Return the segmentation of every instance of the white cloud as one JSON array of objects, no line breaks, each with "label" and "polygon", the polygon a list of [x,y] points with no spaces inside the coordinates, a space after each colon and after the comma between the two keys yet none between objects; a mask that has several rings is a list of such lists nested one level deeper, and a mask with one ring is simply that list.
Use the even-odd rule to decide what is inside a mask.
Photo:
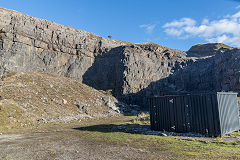
[{"label": "white cloud", "polygon": [[209,19],[205,19],[207,18],[203,19],[202,24],[205,25],[209,23]]},{"label": "white cloud", "polygon": [[236,8],[236,9],[240,9],[240,5],[239,4]]},{"label": "white cloud", "polygon": [[184,31],[183,30],[179,30],[174,28],[167,28],[165,31],[166,33],[173,36],[177,36],[180,37]]},{"label": "white cloud", "polygon": [[238,12],[231,17],[235,19],[237,18],[240,18],[240,11]]},{"label": "white cloud", "polygon": [[156,26],[156,24],[144,24],[139,26],[140,28],[144,28],[147,34],[152,34],[152,33],[154,30]]},{"label": "white cloud", "polygon": [[196,21],[192,19],[188,18],[183,18],[178,21],[176,20],[172,22],[168,23],[167,23],[163,26],[164,28],[171,27],[179,27],[190,26],[194,26],[196,23]]},{"label": "white cloud", "polygon": [[194,19],[188,18],[184,18],[167,23],[163,26],[164,30],[168,35],[175,36],[181,39],[184,38],[195,37],[199,37],[209,42],[228,43],[226,44],[234,45],[239,47],[240,45],[240,11],[235,14],[229,16],[225,16],[225,18],[210,21],[209,19],[203,19],[201,23],[199,25]]}]

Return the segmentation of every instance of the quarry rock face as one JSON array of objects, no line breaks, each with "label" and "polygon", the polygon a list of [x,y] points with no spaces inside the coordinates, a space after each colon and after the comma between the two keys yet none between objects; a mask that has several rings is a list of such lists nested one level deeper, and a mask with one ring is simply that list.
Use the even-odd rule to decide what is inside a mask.
[{"label": "quarry rock face", "polygon": [[13,71],[18,72],[43,71],[54,73],[75,79],[99,90],[109,90],[117,99],[130,104],[135,104],[143,106],[148,106],[148,101],[147,97],[167,94],[174,92],[217,91],[240,91],[239,79],[240,79],[239,49],[222,44],[202,44],[194,46],[187,52],[172,49],[152,43],[136,44],[128,42],[106,39],[91,33],[29,16],[18,12],[1,8],[0,11],[0,76]]},{"label": "quarry rock face", "polygon": [[[209,44],[211,47],[215,48],[213,54],[205,56],[204,51],[199,50],[195,50],[197,54],[193,52],[189,55],[181,51],[169,49],[151,44],[147,44],[145,45],[141,44],[140,47],[125,47],[124,52],[126,63],[124,63],[125,68],[123,76],[124,81],[123,82],[121,91],[116,91],[122,95],[115,96],[122,100],[132,104],[137,104],[143,106],[148,106],[148,97],[155,96],[159,96],[173,94],[198,93],[225,91],[231,91],[240,93],[240,49],[231,47],[217,47],[223,44]],[[197,56],[191,56],[193,55],[199,55]],[[212,51],[210,50],[208,54]],[[206,46],[208,48],[207,43]]]},{"label": "quarry rock face", "polygon": [[[219,91],[229,91],[240,92],[240,65],[239,61],[240,57],[240,49],[236,48],[221,48],[216,50],[214,55],[205,57],[196,58],[193,63],[183,68],[171,75],[167,79],[167,83],[161,88],[166,92],[170,91],[179,92],[205,92],[214,91],[212,92]],[[163,84],[160,80],[157,84]],[[172,89],[168,87],[173,85]]]},{"label": "quarry rock face", "polygon": [[80,81],[82,80],[82,76],[93,63],[96,56],[108,51],[109,49],[125,44],[120,41],[108,40],[91,33],[61,25],[48,21],[28,16],[18,12],[4,9],[0,9],[0,53],[1,59],[0,70],[1,74],[13,70],[19,72],[25,72],[38,70],[57,73],[66,76],[71,77]]}]

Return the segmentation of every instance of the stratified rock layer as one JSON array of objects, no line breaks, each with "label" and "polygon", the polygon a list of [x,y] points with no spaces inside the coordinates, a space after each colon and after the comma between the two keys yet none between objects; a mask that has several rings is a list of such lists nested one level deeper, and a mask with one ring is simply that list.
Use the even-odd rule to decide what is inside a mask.
[{"label": "stratified rock layer", "polygon": [[[127,45],[119,47],[113,48],[110,52],[96,58],[94,63],[83,76],[83,82],[98,89],[105,90],[109,89],[113,90],[113,95],[119,99],[128,103],[142,105],[147,105],[147,97],[152,96],[154,92],[141,92],[145,89],[152,83],[168,77],[170,75],[184,66],[188,62],[192,62],[191,58],[186,58],[186,53],[178,50],[171,49],[152,43],[148,43],[142,44]],[[155,95],[162,91],[161,88],[153,88]]]},{"label": "stratified rock layer", "polygon": [[143,106],[147,106],[148,102],[147,97],[152,96],[181,92],[218,91],[240,91],[239,78],[240,69],[239,58],[240,54],[239,49],[230,47],[223,44],[202,44],[193,46],[187,53],[182,51],[172,49],[152,43],[138,44],[134,44],[129,42],[106,39],[85,31],[75,29],[49,21],[36,18],[17,12],[5,9],[0,9],[0,76],[12,71],[20,72],[43,71],[54,73],[75,79],[99,90],[112,90],[113,95],[120,100],[133,104],[137,104]]},{"label": "stratified rock layer", "polygon": [[10,70],[21,72],[41,70],[45,71],[52,72],[71,77],[80,81],[82,80],[82,76],[93,63],[96,56],[108,51],[109,49],[125,44],[120,41],[108,40],[91,33],[61,25],[48,21],[28,16],[21,13],[4,9],[0,9],[0,38],[1,74],[2,74]]},{"label": "stratified rock layer", "polygon": [[49,21],[31,17],[21,13],[4,9],[0,9],[0,73],[2,75],[11,71],[21,72],[38,71],[43,71],[55,73],[76,79],[89,85],[97,89],[108,90],[113,90],[113,94],[120,99],[126,94],[135,94],[148,86],[153,81],[157,81],[168,76],[172,72],[175,65],[185,61],[186,53],[151,43],[145,44],[134,44],[127,42],[105,39],[94,34],[57,24]]}]

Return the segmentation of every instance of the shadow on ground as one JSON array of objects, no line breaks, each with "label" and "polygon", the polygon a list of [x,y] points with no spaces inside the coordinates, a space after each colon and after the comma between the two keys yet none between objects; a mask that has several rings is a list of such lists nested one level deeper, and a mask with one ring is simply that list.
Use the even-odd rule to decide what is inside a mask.
[{"label": "shadow on ground", "polygon": [[198,140],[205,143],[212,142],[218,142],[218,141],[222,143],[228,142],[235,143],[239,143],[240,141],[239,137],[240,135],[235,133],[236,134],[227,135],[219,139],[220,138],[212,137],[206,137],[200,134],[194,133],[183,133],[169,132],[157,131],[153,131],[150,129],[150,125],[143,124],[145,125],[139,124],[120,124],[122,125],[111,124],[103,125],[105,124],[101,125],[97,125],[89,126],[85,127],[73,128],[74,130],[85,131],[99,132],[106,133],[118,132],[134,134],[146,135],[163,136],[173,136],[175,140],[176,139],[190,141]]},{"label": "shadow on ground", "polygon": [[119,125],[113,124],[108,124],[106,125],[96,125],[84,127],[74,128],[73,129],[77,130],[86,131],[90,131],[107,133],[114,132],[120,132],[134,134],[150,135],[163,136],[180,136],[184,138],[185,137],[203,137],[202,135],[193,133],[180,133],[161,131],[155,131],[151,130],[150,125],[146,124],[123,124]]},{"label": "shadow on ground", "polygon": [[96,125],[84,127],[74,128],[72,128],[76,130],[89,131],[93,131],[106,133],[113,132],[120,132],[136,134],[136,133],[143,134],[145,133],[142,131],[151,131],[150,129],[150,125],[131,124],[115,125],[117,124],[108,124],[104,125],[104,124],[102,125]]}]

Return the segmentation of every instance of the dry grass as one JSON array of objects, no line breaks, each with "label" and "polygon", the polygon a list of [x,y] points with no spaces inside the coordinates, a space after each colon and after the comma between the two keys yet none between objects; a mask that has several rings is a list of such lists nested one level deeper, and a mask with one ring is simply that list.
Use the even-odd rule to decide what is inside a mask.
[{"label": "dry grass", "polygon": [[[108,95],[104,92],[100,92],[92,88],[71,79],[52,74],[40,72],[34,72],[30,73],[25,73],[19,74],[11,73],[3,77],[3,81],[0,82],[0,95],[2,100],[0,102],[3,103],[4,101],[4,108],[9,107],[14,105],[16,109],[25,111],[22,119],[27,119],[36,123],[37,121],[42,119],[47,120],[57,119],[59,120],[65,118],[77,116],[80,114],[85,115],[104,114],[110,110],[108,106],[103,102],[103,97],[110,97],[110,99],[115,100],[115,98],[110,95]],[[79,109],[79,106],[76,105],[80,103],[83,107]],[[0,123],[3,124],[1,120],[0,118]],[[11,104],[8,106],[5,104]],[[6,119],[10,119],[7,116]]]},{"label": "dry grass", "polygon": [[13,100],[2,100],[0,103],[0,123],[1,121],[0,130],[2,130],[16,128],[22,127],[28,125],[32,125],[30,121],[28,121],[24,111],[22,107],[18,106]]},{"label": "dry grass", "polygon": [[[116,126],[143,125],[149,124],[149,115],[145,114],[141,114],[137,116],[122,116],[98,119],[84,120],[80,122],[65,123],[59,124],[52,123],[48,124],[43,124],[34,130],[22,129],[9,130],[8,133],[20,134],[21,140],[13,140],[2,142],[0,141],[0,157],[5,157],[7,158],[27,156],[40,157],[42,159],[51,157],[53,159],[75,159],[80,155],[86,159],[89,159],[95,155],[98,155],[98,158],[103,157],[116,157],[113,159],[126,159],[127,157],[131,159],[158,159],[236,159],[240,158],[240,142],[223,142],[221,138],[211,141],[178,136],[158,136],[139,134],[134,134],[121,130]],[[3,148],[1,144],[9,145],[7,148]],[[239,135],[240,133],[235,132],[234,135]],[[10,137],[14,137],[14,135],[9,135]],[[49,154],[49,150],[51,150],[51,154]],[[70,150],[71,154],[67,154]],[[5,132],[4,135],[8,136]]]},{"label": "dry grass", "polygon": [[20,13],[14,10],[7,9],[2,7],[0,7],[1,10],[4,10],[9,12],[13,12]]},{"label": "dry grass", "polygon": [[[144,150],[149,157],[149,159],[157,159],[162,156],[165,159],[240,159],[240,141],[236,142],[223,142],[222,138],[217,138],[211,141],[203,139],[174,136],[169,136],[165,137],[161,136],[156,136],[140,134],[135,134],[127,132],[120,130],[118,130],[116,126],[122,126],[126,125],[127,126],[135,124],[136,125],[144,125],[149,124],[149,115],[142,114],[136,117],[131,117],[131,119],[125,122],[112,122],[98,123],[94,125],[92,124],[85,128],[87,129],[80,129],[72,133],[77,135],[81,137],[85,135],[84,137],[96,143],[100,143],[105,144],[117,146],[117,147],[124,146],[132,147],[140,150]],[[239,136],[240,132],[235,132],[234,134]]]}]

